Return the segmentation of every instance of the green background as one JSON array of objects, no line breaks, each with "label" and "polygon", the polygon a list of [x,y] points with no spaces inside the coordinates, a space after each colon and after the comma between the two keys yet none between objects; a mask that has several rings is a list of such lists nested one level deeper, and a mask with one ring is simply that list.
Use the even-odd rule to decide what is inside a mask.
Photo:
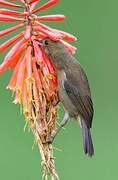
[{"label": "green background", "polygon": [[[67,125],[66,130],[62,130],[56,139],[54,146],[63,150],[62,152],[55,150],[56,166],[61,180],[114,180],[118,179],[118,102],[117,104],[118,97],[118,54],[118,0],[101,0],[97,1],[93,0],[86,1],[80,0],[63,0],[61,3],[42,13],[45,14],[62,13],[66,15],[67,17],[66,21],[61,23],[48,23],[53,26],[75,34],[80,39],[74,44],[79,48],[75,56],[79,59],[88,76],[93,97],[95,112],[92,132],[95,149],[95,156],[91,158],[86,157],[83,152],[81,133],[80,129],[76,123],[71,122]],[[7,91],[5,88],[10,78],[11,71],[9,71],[0,77],[0,180],[41,180],[40,156],[37,146],[32,151],[33,139],[32,133],[24,132],[23,129],[25,122],[22,116],[19,112],[19,106],[12,103],[13,98],[11,96],[11,92]],[[0,22],[0,29],[3,29],[9,26],[9,23],[4,24]],[[1,53],[0,57],[1,63],[5,54]],[[0,38],[0,43],[8,38],[10,36],[5,36],[4,40]]]}]

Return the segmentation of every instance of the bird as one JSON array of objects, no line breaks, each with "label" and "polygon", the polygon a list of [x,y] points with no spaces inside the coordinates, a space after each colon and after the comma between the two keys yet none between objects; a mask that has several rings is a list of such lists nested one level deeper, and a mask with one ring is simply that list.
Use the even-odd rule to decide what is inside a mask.
[{"label": "bird", "polygon": [[48,142],[52,143],[54,139],[59,132],[67,123],[70,119],[73,119],[79,123],[82,130],[83,140],[83,146],[85,154],[91,157],[94,155],[94,150],[92,138],[90,130],[92,126],[93,115],[94,113],[93,105],[90,88],[87,76],[84,71],[79,62],[69,51],[64,45],[61,41],[54,41],[49,38],[45,38],[37,41],[39,41],[40,42],[40,46],[45,53],[47,57],[51,60],[57,72],[58,82],[58,89],[59,101],[63,104],[65,111],[65,113],[60,125],[56,130],[51,136],[48,141]]}]

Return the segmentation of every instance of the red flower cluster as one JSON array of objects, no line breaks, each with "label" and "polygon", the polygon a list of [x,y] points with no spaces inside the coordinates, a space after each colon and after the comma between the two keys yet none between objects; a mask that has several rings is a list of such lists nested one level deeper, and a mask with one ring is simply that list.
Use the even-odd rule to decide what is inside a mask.
[{"label": "red flower cluster", "polygon": [[2,52],[7,48],[12,45],[16,42],[16,43],[11,49],[6,56],[3,62],[0,66],[0,73],[4,72],[9,68],[14,68],[14,72],[7,87],[15,92],[15,103],[19,103],[23,105],[23,110],[25,115],[28,120],[37,119],[40,113],[40,119],[46,119],[46,110],[47,106],[51,101],[55,101],[56,97],[57,89],[57,78],[55,70],[49,59],[45,55],[40,48],[36,39],[41,39],[47,37],[55,41],[62,41],[71,53],[75,52],[76,48],[72,46],[65,41],[76,41],[76,37],[66,32],[52,28],[48,27],[48,26],[41,23],[41,21],[61,21],[65,19],[65,16],[60,14],[56,15],[52,15],[38,16],[33,14],[46,9],[51,6],[59,2],[59,0],[50,0],[46,3],[40,7],[36,8],[40,0],[19,0],[20,4],[15,4],[4,0],[0,0],[0,5],[9,6],[7,7],[23,9],[21,11],[16,11],[9,9],[0,8],[0,21],[13,22],[19,22],[20,24],[1,31],[0,32],[0,38],[18,29],[27,28],[23,30],[18,34],[7,41],[0,45],[0,52]]},{"label": "red flower cluster", "polygon": [[[0,8],[0,21],[9,22],[19,22],[19,25],[13,26],[7,29],[0,31],[0,38],[10,33],[19,29],[22,29],[20,33],[16,35],[2,44],[0,44],[0,52],[2,52],[10,46],[15,44],[8,53],[4,59],[3,63],[0,66],[0,74],[4,72],[9,68],[14,70],[13,74],[9,83],[7,87],[15,92],[15,103],[20,103],[23,107],[23,112],[25,116],[37,139],[41,139],[43,142],[42,138],[51,133],[51,132],[55,127],[56,113],[56,109],[54,105],[58,100],[57,91],[57,77],[55,69],[51,62],[42,51],[39,46],[36,40],[41,39],[47,37],[55,41],[61,41],[70,52],[73,53],[75,52],[76,48],[65,41],[71,42],[76,40],[76,37],[64,31],[55,29],[41,23],[41,21],[61,21],[65,19],[65,15],[59,15],[61,14],[53,15],[38,16],[34,14],[42,11],[55,4],[59,2],[59,0],[51,0],[47,1],[43,6],[37,7],[41,0],[11,0],[12,2],[4,0],[0,0],[0,5],[10,7],[10,9]],[[46,161],[47,151],[46,149],[46,155],[43,148],[45,160],[42,161]],[[21,9],[19,10],[17,12],[16,9]],[[15,10],[12,10],[13,7]],[[41,148],[43,147],[41,144]]]},{"label": "red flower cluster", "polygon": [[[70,34],[63,31],[51,28],[46,25],[42,24],[41,21],[61,21],[65,19],[65,16],[60,14],[56,15],[37,16],[33,14],[46,9],[51,6],[59,2],[59,0],[50,0],[43,5],[35,9],[35,8],[41,0],[20,0],[20,4],[15,4],[4,0],[0,0],[0,4],[6,6],[14,8],[20,8],[24,12],[22,12],[0,8],[0,21],[13,22],[19,22],[20,24],[1,31],[0,32],[0,38],[18,29],[26,28],[26,30],[21,31],[21,32],[7,41],[0,45],[0,52],[3,52],[7,48],[17,41],[18,41],[11,49],[6,56],[3,62],[0,66],[0,73],[2,73],[9,68],[15,68],[11,79],[7,87],[15,92],[15,102],[18,103],[23,104],[24,112],[27,118],[31,119],[32,115],[31,114],[33,100],[37,111],[42,105],[42,91],[45,95],[48,102],[54,98],[57,86],[57,79],[54,67],[49,60],[41,50],[36,39],[40,39],[48,37],[55,41],[59,40],[63,42],[70,52],[75,53],[76,48],[72,46],[63,40],[71,41],[75,41],[77,38]],[[20,18],[16,16],[22,16]]]}]

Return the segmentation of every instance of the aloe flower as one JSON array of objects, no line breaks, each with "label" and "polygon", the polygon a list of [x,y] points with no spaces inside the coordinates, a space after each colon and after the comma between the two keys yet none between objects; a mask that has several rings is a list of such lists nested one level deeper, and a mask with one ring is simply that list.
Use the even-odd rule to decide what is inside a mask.
[{"label": "aloe flower", "polygon": [[20,29],[22,31],[10,39],[9,39],[2,44],[0,44],[0,51],[1,53],[9,47],[12,46],[10,50],[5,57],[0,67],[0,74],[4,73],[8,69],[12,69],[13,73],[7,88],[13,91],[15,96],[14,103],[19,103],[22,107],[23,113],[25,117],[26,122],[31,129],[34,135],[36,141],[39,147],[43,164],[43,178],[46,180],[49,173],[52,179],[58,179],[55,169],[53,155],[53,150],[52,145],[44,144],[46,140],[56,128],[57,108],[55,105],[58,101],[57,88],[57,76],[55,68],[48,57],[41,50],[37,40],[42,39],[48,37],[55,41],[61,41],[65,46],[71,53],[75,53],[76,48],[68,43],[76,40],[76,37],[66,32],[52,28],[46,25],[42,24],[42,21],[63,21],[65,18],[65,16],[61,14],[51,15],[47,15],[39,16],[35,14],[39,12],[45,10],[59,2],[59,0],[51,0],[47,1],[44,5],[40,6],[40,0],[14,0],[8,1],[4,0],[0,0],[0,4],[6,8],[0,8],[0,21],[12,23],[13,22],[17,22],[19,24],[0,31],[0,38],[5,36],[12,32]]}]

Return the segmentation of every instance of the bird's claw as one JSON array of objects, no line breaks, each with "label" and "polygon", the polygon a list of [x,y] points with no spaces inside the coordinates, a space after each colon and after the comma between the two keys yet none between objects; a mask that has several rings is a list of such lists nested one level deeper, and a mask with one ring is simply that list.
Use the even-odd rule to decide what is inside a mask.
[{"label": "bird's claw", "polygon": [[42,144],[52,144],[54,140],[54,138],[51,134],[51,136],[47,138],[45,142]]},{"label": "bird's claw", "polygon": [[50,144],[54,143],[53,142],[54,138],[55,137],[51,136],[47,139],[47,143]]}]

